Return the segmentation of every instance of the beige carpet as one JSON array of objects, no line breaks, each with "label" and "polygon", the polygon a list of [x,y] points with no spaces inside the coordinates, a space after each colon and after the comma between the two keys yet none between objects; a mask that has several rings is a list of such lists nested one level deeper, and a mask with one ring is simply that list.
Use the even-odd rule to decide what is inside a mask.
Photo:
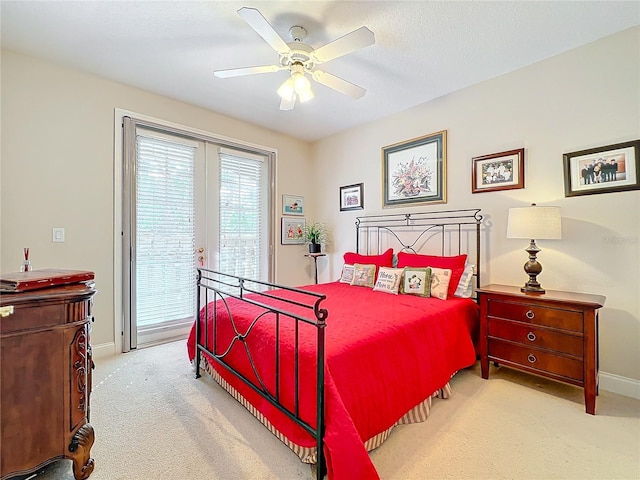
[{"label": "beige carpet", "polygon": [[[640,401],[602,391],[597,400],[597,416],[584,414],[583,395],[580,389],[502,368],[492,368],[490,381],[481,380],[477,366],[457,375],[452,381],[454,395],[448,400],[434,399],[431,417],[425,423],[397,427],[386,443],[370,454],[383,480],[464,479],[640,479]],[[92,399],[91,420],[97,434],[92,454],[97,465],[90,480],[189,479],[226,480],[240,479],[311,479],[311,470],[273,436],[230,396],[208,378],[194,379],[183,341],[140,350],[97,362]],[[73,480],[70,461],[64,460],[52,465],[36,476],[37,480]]]}]

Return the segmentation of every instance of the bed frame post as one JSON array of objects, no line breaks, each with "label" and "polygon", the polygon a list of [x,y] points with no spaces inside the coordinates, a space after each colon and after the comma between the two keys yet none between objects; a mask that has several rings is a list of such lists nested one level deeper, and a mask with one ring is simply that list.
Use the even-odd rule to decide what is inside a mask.
[{"label": "bed frame post", "polygon": [[322,480],[327,472],[326,459],[324,453],[325,411],[325,398],[324,394],[325,380],[325,328],[326,324],[325,319],[327,315],[326,309],[315,313],[318,319],[317,330],[317,393],[317,424],[316,433],[317,453],[316,480]]},{"label": "bed frame post", "polygon": [[199,269],[197,269],[197,280],[196,285],[197,287],[195,315],[196,316],[195,325],[196,345],[195,372],[195,379],[200,378],[200,347],[201,343],[200,328],[200,321],[199,314],[201,298],[201,287],[202,271]]},{"label": "bed frame post", "polygon": [[476,285],[478,289],[482,286],[481,281],[481,274],[480,270],[481,260],[480,261],[481,255],[481,247],[480,243],[481,227],[481,223],[482,217],[476,213],[476,221],[477,219],[476,228],[476,266],[477,264],[476,271]]}]

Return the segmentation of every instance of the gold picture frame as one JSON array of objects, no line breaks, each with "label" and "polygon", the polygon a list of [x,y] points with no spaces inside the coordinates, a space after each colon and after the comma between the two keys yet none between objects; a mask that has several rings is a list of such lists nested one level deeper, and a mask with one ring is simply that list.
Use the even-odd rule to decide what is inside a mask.
[{"label": "gold picture frame", "polygon": [[383,208],[415,205],[427,203],[446,203],[446,130],[445,130],[391,145],[382,148],[382,154]]}]

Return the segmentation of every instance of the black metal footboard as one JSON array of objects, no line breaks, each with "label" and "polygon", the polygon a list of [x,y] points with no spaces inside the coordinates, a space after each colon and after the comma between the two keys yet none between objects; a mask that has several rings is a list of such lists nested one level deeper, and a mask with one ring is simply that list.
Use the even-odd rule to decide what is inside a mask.
[{"label": "black metal footboard", "polygon": [[[204,353],[240,380],[315,438],[317,449],[317,463],[316,474],[317,480],[321,480],[326,472],[323,440],[325,427],[324,375],[325,353],[325,329],[328,312],[319,305],[325,299],[325,295],[303,290],[231,275],[199,267],[197,283],[197,312],[203,312],[204,318],[196,321],[196,347],[195,370],[196,378],[200,378],[200,354]],[[317,385],[316,412],[316,428],[302,419],[300,413],[299,350],[298,337],[300,323],[313,326],[317,331],[316,344],[317,362],[316,381]],[[261,378],[246,340],[254,332],[253,327],[260,321],[273,321],[275,326],[275,393],[270,392]],[[280,402],[280,322],[293,322],[295,334],[294,359],[294,397],[293,408],[288,408]],[[208,306],[210,302],[221,302],[235,333],[229,345],[222,349],[217,348],[216,335],[217,307],[210,316]],[[260,312],[243,331],[237,326],[228,302],[229,297],[259,307]],[[240,343],[244,348],[257,382],[252,381],[227,362],[227,356],[236,342]],[[284,299],[272,293],[274,289],[286,291],[293,298]],[[208,348],[206,340],[213,336],[212,349]]]}]

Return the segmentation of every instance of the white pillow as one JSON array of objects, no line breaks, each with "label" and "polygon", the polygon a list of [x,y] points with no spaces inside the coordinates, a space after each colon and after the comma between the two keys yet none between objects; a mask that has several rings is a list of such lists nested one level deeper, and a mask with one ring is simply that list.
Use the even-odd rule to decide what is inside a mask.
[{"label": "white pillow", "polygon": [[404,269],[391,268],[387,267],[380,267],[375,285],[374,284],[373,290],[397,295],[401,284]]},{"label": "white pillow", "polygon": [[343,267],[340,280],[341,283],[346,283],[351,284],[354,274],[354,266],[349,264],[344,264]]},{"label": "white pillow", "polygon": [[456,290],[454,294],[455,297],[465,298],[469,298],[472,296],[473,290],[472,278],[474,273],[475,265],[471,264],[466,264],[462,275],[459,282]]},{"label": "white pillow", "polygon": [[431,296],[438,298],[442,300],[447,300],[447,295],[448,288],[451,278],[451,269],[444,269],[431,267]]}]

